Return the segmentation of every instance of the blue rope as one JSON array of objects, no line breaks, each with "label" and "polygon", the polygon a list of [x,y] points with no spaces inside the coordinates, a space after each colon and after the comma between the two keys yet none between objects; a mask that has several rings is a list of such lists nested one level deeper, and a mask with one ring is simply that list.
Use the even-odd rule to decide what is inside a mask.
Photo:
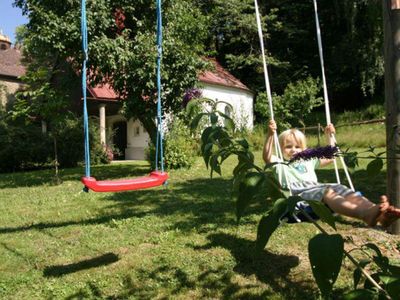
[{"label": "blue rope", "polygon": [[82,82],[83,106],[84,130],[84,137],[85,159],[85,176],[90,178],[90,153],[89,136],[89,132],[87,104],[87,97],[86,93],[87,87],[87,80],[86,76],[87,70],[86,66],[88,59],[88,43],[87,32],[86,9],[86,5],[85,0],[81,0],[81,26],[82,44],[82,48],[84,55],[84,59],[82,65]]},{"label": "blue rope", "polygon": [[[87,70],[86,66],[88,59],[88,46],[86,12],[86,5],[85,0],[81,0],[81,23],[82,45],[82,49],[84,54],[84,58],[82,66],[82,82],[83,106],[85,150],[85,173],[86,177],[90,177],[90,156],[89,133],[87,102],[87,97],[86,93],[87,87],[87,81],[86,74]],[[162,48],[162,19],[161,0],[156,0],[157,10],[157,87],[157,130],[156,153],[156,171],[158,171],[158,155],[160,155],[161,161],[161,171],[164,172],[163,145],[162,115],[161,98],[161,70]]]},{"label": "blue rope", "polygon": [[163,137],[162,118],[161,95],[161,71],[162,49],[162,19],[161,0],[156,0],[157,10],[156,8],[157,14],[157,50],[158,54],[157,55],[157,131],[156,154],[156,171],[158,171],[158,156],[160,153],[161,163],[161,171],[164,172],[163,146]]}]

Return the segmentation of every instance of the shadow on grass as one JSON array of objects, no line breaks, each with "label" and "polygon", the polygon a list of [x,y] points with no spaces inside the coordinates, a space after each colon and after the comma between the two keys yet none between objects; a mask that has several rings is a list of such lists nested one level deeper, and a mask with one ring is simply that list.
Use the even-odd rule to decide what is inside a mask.
[{"label": "shadow on grass", "polygon": [[39,223],[16,227],[6,227],[0,228],[0,234],[4,234],[18,232],[22,232],[32,230],[40,230],[52,228],[57,228],[76,225],[81,226],[95,225],[107,223],[112,221],[116,221],[133,217],[137,217],[138,218],[146,216],[146,212],[134,213],[130,211],[123,214],[113,214],[96,218],[86,220],[76,221],[70,220],[72,221],[54,222],[41,222]]},{"label": "shadow on grass", "polygon": [[234,224],[233,209],[233,203],[228,192],[231,184],[231,180],[220,178],[214,179],[203,179],[186,181],[178,185],[172,190],[163,187],[156,189],[141,190],[129,192],[110,194],[105,197],[105,201],[109,201],[110,205],[97,211],[98,217],[82,220],[69,220],[54,222],[45,222],[33,223],[26,225],[14,227],[4,227],[0,228],[0,234],[65,227],[68,226],[86,226],[102,224],[132,218],[140,218],[148,215],[167,216],[171,216],[177,214],[183,214],[188,217],[177,219],[173,224],[168,226],[182,230],[191,230],[194,228],[200,228],[209,224],[228,225]]},{"label": "shadow on grass", "polygon": [[[86,287],[74,295],[96,296],[102,299],[147,299],[176,297],[180,298],[231,299],[267,299],[272,297],[286,299],[318,299],[312,283],[294,281],[290,279],[290,271],[300,263],[298,257],[289,255],[278,255],[266,251],[256,252],[254,242],[228,234],[219,233],[208,235],[209,243],[202,247],[192,247],[198,251],[206,251],[216,248],[224,248],[230,252],[236,264],[233,268],[230,264],[217,267],[197,266],[206,270],[195,274],[189,273],[191,268],[184,269],[167,263],[162,260],[157,268],[151,269],[138,269],[135,276],[125,275],[122,285],[121,291],[113,295],[108,295],[92,282],[88,282]],[[254,282],[253,275],[257,278],[258,282]]]},{"label": "shadow on grass", "polygon": [[[43,222],[16,227],[6,227],[0,228],[0,234],[24,231],[36,229],[37,230],[77,225],[94,225],[107,223],[113,220],[117,221],[134,217],[138,218],[152,214],[160,216],[170,216],[176,214],[184,214],[186,218],[178,218],[168,226],[184,231],[195,228],[200,232],[207,232],[212,229],[212,225],[221,226],[230,226],[235,224],[234,209],[234,201],[231,196],[231,180],[221,177],[210,179],[200,179],[177,182],[172,189],[163,187],[159,188],[107,194],[104,199],[112,204],[97,211],[99,217],[83,220],[70,220],[58,222]],[[131,174],[137,176],[143,175],[145,167],[136,168],[128,165],[112,165],[104,168],[103,177],[111,178],[114,176]],[[265,212],[268,208],[268,203],[252,205],[245,214]],[[361,187],[368,191],[373,187],[379,186],[381,174],[371,183],[363,182]],[[332,181],[332,170],[321,170],[319,176],[324,182]],[[357,171],[361,179],[365,175],[365,171]],[[76,173],[72,173],[64,177],[72,176]]]},{"label": "shadow on grass", "polygon": [[59,265],[46,267],[43,272],[43,277],[59,277],[67,274],[74,273],[80,271],[98,267],[108,265],[117,262],[119,259],[118,255],[111,253],[107,253],[100,256],[75,263],[64,265]]},{"label": "shadow on grass", "polygon": [[255,242],[229,234],[221,233],[208,235],[209,244],[201,247],[194,247],[198,250],[221,247],[229,251],[236,261],[236,265],[233,270],[238,273],[248,277],[255,275],[259,281],[263,282],[269,286],[275,293],[282,295],[284,299],[308,299],[315,291],[310,286],[310,282],[296,282],[291,280],[289,274],[291,269],[299,265],[299,258],[295,256],[274,254],[265,250],[258,252],[255,248]]},{"label": "shadow on grass", "polygon": [[[29,187],[38,186],[46,184],[52,185],[54,181],[54,170],[48,169],[35,171],[0,174],[0,188],[8,188]],[[150,167],[146,165],[134,164],[123,165],[115,164],[105,165],[93,166],[91,169],[91,174],[99,180],[111,179],[110,180],[121,178],[144,176],[150,172]],[[60,170],[60,177],[62,181],[80,181],[80,178],[84,176],[84,168],[70,168]]]}]

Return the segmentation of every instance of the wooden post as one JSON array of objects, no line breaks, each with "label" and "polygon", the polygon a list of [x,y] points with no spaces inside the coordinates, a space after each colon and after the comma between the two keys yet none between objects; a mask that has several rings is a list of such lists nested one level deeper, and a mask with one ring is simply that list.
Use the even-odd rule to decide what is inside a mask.
[{"label": "wooden post", "polygon": [[99,118],[100,122],[99,126],[100,132],[100,139],[101,143],[105,148],[106,144],[106,105],[104,104],[100,104],[99,107]]},{"label": "wooden post", "polygon": [[322,124],[318,123],[318,148],[321,144],[321,125]]},{"label": "wooden post", "polygon": [[[385,80],[386,125],[387,157],[389,158],[387,162],[387,194],[392,205],[400,208],[400,154],[397,153],[400,148],[400,0],[383,0],[384,39]],[[400,234],[400,220],[391,225],[390,231],[395,234]]]}]

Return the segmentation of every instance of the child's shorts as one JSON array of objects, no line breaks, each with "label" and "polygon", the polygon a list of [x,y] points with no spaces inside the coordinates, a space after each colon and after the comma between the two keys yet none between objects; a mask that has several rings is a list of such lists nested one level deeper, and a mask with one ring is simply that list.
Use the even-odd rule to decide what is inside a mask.
[{"label": "child's shorts", "polygon": [[322,200],[325,193],[329,188],[335,191],[335,193],[344,197],[345,197],[355,192],[346,186],[339,184],[325,184],[314,182],[302,181],[304,182],[300,182],[291,184],[292,195],[299,196],[305,200],[323,201]]}]

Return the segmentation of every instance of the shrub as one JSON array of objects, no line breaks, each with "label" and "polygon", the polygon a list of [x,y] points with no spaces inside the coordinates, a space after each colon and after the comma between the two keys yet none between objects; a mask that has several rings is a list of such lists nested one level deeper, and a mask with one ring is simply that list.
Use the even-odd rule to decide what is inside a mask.
[{"label": "shrub", "polygon": [[[196,143],[194,142],[189,129],[179,117],[175,117],[168,127],[168,130],[164,137],[164,162],[165,168],[170,169],[189,168],[193,165],[195,157],[198,152],[196,148]],[[153,168],[155,167],[154,160],[155,162],[155,148],[152,144],[147,151],[147,158],[150,162]]]},{"label": "shrub", "polygon": [[335,123],[340,124],[348,124],[359,121],[364,121],[374,119],[380,119],[385,117],[385,111],[383,105],[377,104],[373,104],[364,109],[360,109],[355,111],[346,111],[341,114],[336,118]]},{"label": "shrub", "polygon": [[25,124],[6,122],[4,120],[0,122],[0,140],[2,141],[0,149],[0,172],[7,172],[41,166],[49,162],[51,146],[51,142],[49,138],[41,133],[41,128],[36,124],[25,125]]},{"label": "shrub", "polygon": [[[58,131],[58,159],[61,167],[74,167],[84,160],[84,138],[83,123],[80,118],[70,118],[64,121],[62,126]],[[89,123],[89,130],[90,152],[91,164],[110,163],[110,158],[103,146],[101,145],[98,124],[97,120],[91,119]]]},{"label": "shrub", "polygon": [[[68,117],[55,131],[55,128],[47,134],[43,134],[39,125],[34,123],[28,124],[8,120],[4,118],[0,120],[0,139],[2,143],[0,150],[0,172],[7,172],[33,168],[48,165],[54,160],[54,145],[53,134],[57,133],[57,140],[58,160],[60,167],[72,167],[76,166],[84,160],[84,150],[83,127],[81,119],[73,117]],[[91,164],[108,163],[110,158],[100,142],[99,130],[96,122],[91,121],[90,128]]]},{"label": "shrub", "polygon": [[257,124],[253,129],[253,131],[246,134],[245,134],[244,138],[246,138],[254,151],[259,151],[263,149],[264,143],[266,138],[266,134],[267,130],[265,125],[263,124]]}]

